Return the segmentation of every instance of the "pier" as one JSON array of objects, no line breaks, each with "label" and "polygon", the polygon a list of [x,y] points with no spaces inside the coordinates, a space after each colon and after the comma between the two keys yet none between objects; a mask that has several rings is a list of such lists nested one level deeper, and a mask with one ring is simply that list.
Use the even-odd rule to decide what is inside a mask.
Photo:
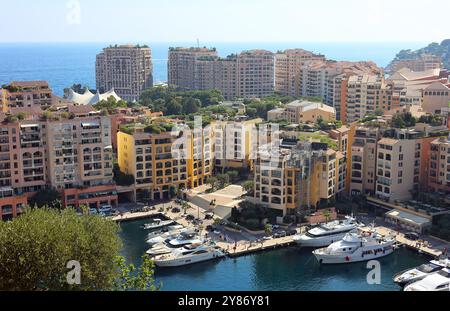
[{"label": "pier", "polygon": [[223,242],[217,242],[216,244],[226,252],[228,256],[234,258],[248,255],[259,252],[287,247],[294,245],[293,237],[284,237],[284,238],[265,240],[260,242],[256,241],[249,241],[233,243]]},{"label": "pier", "polygon": [[[385,227],[379,226],[374,229],[380,234],[384,236],[390,236],[395,237],[398,244],[409,248],[436,258],[440,257],[443,253],[442,250],[437,249],[433,247],[429,241],[423,240],[413,241],[406,238],[404,234],[391,229]],[[373,230],[369,226],[362,229],[368,231]]]}]

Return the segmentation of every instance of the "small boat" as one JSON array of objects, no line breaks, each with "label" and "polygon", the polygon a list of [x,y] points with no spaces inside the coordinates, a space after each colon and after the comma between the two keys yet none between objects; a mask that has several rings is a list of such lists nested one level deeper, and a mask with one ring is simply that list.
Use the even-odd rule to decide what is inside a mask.
[{"label": "small boat", "polygon": [[404,288],[404,291],[450,291],[450,267],[441,270],[437,272],[431,274],[427,276],[423,279],[419,281],[411,283]]},{"label": "small boat", "polygon": [[152,230],[162,228],[173,224],[175,222],[172,220],[166,220],[164,221],[160,219],[153,219],[155,220],[151,223],[144,225],[144,229],[147,230]]},{"label": "small boat", "polygon": [[155,265],[159,267],[174,267],[187,265],[197,263],[203,262],[224,257],[225,255],[220,248],[214,245],[195,244],[191,244],[175,250],[171,253],[158,256],[154,258]]},{"label": "small boat", "polygon": [[299,246],[304,247],[325,247],[344,238],[347,233],[356,231],[359,225],[355,219],[351,217],[346,217],[345,221],[334,221],[326,224],[322,224],[308,231],[304,234],[294,236],[294,240]]},{"label": "small boat", "polygon": [[422,265],[411,269],[406,270],[399,273],[394,276],[393,281],[400,286],[404,287],[409,284],[419,281],[430,275],[443,269],[450,265],[450,259],[443,259],[441,260],[433,260],[428,263]]},{"label": "small boat", "polygon": [[394,252],[394,246],[397,241],[393,238],[385,238],[373,232],[368,233],[349,233],[340,241],[336,242],[325,248],[318,249],[312,252],[320,264],[338,264],[368,261],[386,256]]}]

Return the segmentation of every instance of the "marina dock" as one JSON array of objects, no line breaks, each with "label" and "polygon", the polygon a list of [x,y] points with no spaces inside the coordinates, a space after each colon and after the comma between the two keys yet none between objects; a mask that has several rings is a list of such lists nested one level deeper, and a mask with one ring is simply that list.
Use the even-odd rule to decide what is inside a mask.
[{"label": "marina dock", "polygon": [[[375,230],[380,234],[384,236],[394,236],[398,244],[415,250],[420,253],[426,254],[436,258],[441,256],[443,251],[435,248],[427,241],[414,241],[406,239],[403,233],[401,233],[385,227],[376,227]],[[362,229],[368,232],[371,228],[367,227]]]},{"label": "marina dock", "polygon": [[225,242],[217,242],[217,245],[223,249],[230,257],[234,258],[248,255],[259,252],[281,248],[288,247],[294,245],[293,237],[284,237],[284,238],[265,240],[261,242],[252,241],[244,242],[231,243]]}]

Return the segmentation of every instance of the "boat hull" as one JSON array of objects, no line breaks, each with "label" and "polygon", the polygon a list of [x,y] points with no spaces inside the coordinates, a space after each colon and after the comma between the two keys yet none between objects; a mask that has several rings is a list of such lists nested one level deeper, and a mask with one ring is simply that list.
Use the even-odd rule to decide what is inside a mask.
[{"label": "boat hull", "polygon": [[225,256],[222,254],[206,254],[202,256],[197,256],[189,258],[183,258],[167,260],[155,260],[155,265],[159,267],[176,267],[194,264],[208,261],[221,258]]},{"label": "boat hull", "polygon": [[384,257],[389,255],[394,252],[394,248],[390,248],[382,252],[376,254],[369,254],[364,256],[364,257],[360,254],[351,254],[346,256],[338,255],[333,255],[315,252],[312,252],[320,264],[343,264],[368,261]]},{"label": "boat hull", "polygon": [[349,232],[343,232],[345,233],[336,234],[336,235],[320,237],[316,238],[309,238],[305,236],[301,236],[297,239],[295,239],[296,244],[301,247],[315,248],[326,247],[344,238],[344,236]]}]

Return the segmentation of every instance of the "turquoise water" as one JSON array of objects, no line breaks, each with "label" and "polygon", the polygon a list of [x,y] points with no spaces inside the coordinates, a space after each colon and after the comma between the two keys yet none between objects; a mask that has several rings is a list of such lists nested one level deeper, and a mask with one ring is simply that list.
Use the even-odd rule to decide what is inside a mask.
[{"label": "turquoise water", "polygon": [[[0,43],[0,85],[16,80],[48,80],[56,94],[63,95],[63,89],[75,83],[80,83],[95,89],[95,57],[108,43],[67,43],[63,44],[53,43],[30,44],[26,43]],[[225,43],[201,42],[201,46],[216,47],[220,55],[224,56],[244,50],[259,48],[266,49],[274,52],[290,48],[302,48],[326,55],[329,59],[354,61],[365,60],[371,60],[384,67],[390,62],[401,49],[416,49],[427,45],[421,42],[409,43],[315,43],[308,42],[288,43]],[[169,46],[192,46],[197,44],[190,42],[179,42],[177,43],[148,43],[153,53],[154,77],[155,82],[167,81],[167,55]]]},{"label": "turquoise water", "polygon": [[[428,261],[428,257],[417,254],[407,249],[401,248],[391,255],[380,260],[381,266],[381,285],[369,285],[366,281],[366,277],[369,271],[366,267],[366,263],[358,263],[345,265],[323,266],[319,265],[309,250],[292,247],[233,259],[227,258],[219,261],[203,263],[177,268],[157,269],[155,274],[156,280],[162,284],[162,290],[167,291],[321,291],[329,290],[334,291],[397,291],[401,289],[392,282],[393,275],[408,268],[417,266]],[[148,248],[145,242],[147,232],[140,227],[149,221],[147,220],[123,223],[121,235],[124,242],[124,255],[129,261],[139,265],[141,257]]]}]

